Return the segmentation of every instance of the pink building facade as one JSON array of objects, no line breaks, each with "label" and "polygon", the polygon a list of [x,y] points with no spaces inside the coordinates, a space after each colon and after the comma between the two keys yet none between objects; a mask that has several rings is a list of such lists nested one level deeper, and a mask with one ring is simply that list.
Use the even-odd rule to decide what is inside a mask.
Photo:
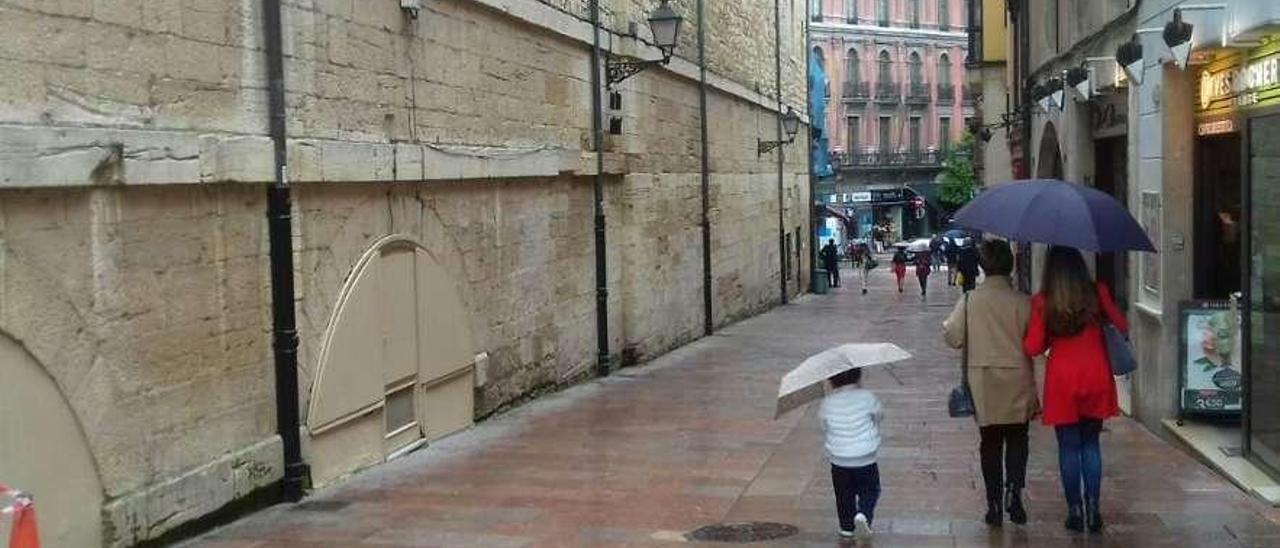
[{"label": "pink building facade", "polygon": [[974,110],[971,96],[966,93],[965,76],[967,12],[965,0],[816,0],[812,4],[810,42],[830,81],[827,128],[833,158],[843,163],[887,161],[885,153],[917,153],[929,159],[960,139]]}]

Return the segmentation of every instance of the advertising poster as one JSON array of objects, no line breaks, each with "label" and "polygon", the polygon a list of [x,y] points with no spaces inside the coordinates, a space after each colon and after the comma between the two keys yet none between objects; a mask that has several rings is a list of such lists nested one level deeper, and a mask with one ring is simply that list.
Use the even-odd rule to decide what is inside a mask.
[{"label": "advertising poster", "polygon": [[[1161,244],[1161,218],[1160,196],[1159,192],[1145,191],[1141,195],[1141,215],[1140,222],[1150,239],[1158,248]],[[1142,258],[1142,282],[1145,289],[1159,295],[1161,278],[1160,265],[1161,255],[1157,253],[1143,253]]]},{"label": "advertising poster", "polygon": [[1233,413],[1240,412],[1242,399],[1241,346],[1237,313],[1227,301],[1190,301],[1182,304],[1180,339],[1182,376],[1181,405],[1183,413],[1196,414]]}]

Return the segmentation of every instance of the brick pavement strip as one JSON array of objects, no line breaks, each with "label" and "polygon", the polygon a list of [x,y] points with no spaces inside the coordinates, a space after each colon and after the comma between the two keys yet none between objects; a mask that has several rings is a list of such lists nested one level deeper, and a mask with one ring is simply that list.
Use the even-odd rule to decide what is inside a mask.
[{"label": "brick pavement strip", "polygon": [[813,407],[772,421],[773,399],[780,376],[808,355],[845,341],[893,341],[916,356],[891,368],[872,369],[865,379],[887,406],[880,463],[884,489],[874,547],[1100,546],[1147,547],[1175,546],[1236,547],[1280,546],[1279,513],[1238,491],[1225,480],[1128,419],[1111,420],[1103,437],[1105,460],[1103,515],[1110,526],[1101,537],[1066,533],[1051,430],[1034,427],[1027,499],[1031,522],[992,531],[980,521],[984,505],[978,466],[976,428],[971,421],[947,418],[944,398],[957,377],[957,356],[940,342],[940,323],[956,295],[936,279],[929,301],[893,291],[887,272],[878,272],[871,295],[861,297],[850,285],[731,326],[647,364],[539,400],[419,451],[313,494],[310,500],[350,503],[329,511],[283,504],[189,542],[191,547],[226,548],[317,546],[664,546],[682,542],[685,532],[716,522],[763,520],[797,525],[799,535],[764,546],[836,546],[834,503]]}]

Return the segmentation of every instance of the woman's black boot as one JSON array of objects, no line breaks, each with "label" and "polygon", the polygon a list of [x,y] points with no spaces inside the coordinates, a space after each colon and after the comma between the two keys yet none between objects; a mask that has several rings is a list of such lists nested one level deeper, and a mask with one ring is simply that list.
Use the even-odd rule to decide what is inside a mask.
[{"label": "woman's black boot", "polygon": [[984,519],[987,524],[994,527],[1002,526],[1003,522],[1003,509],[1000,495],[997,491],[996,493],[988,493],[987,501],[988,505],[988,509]]},{"label": "woman's black boot", "polygon": [[1086,499],[1087,519],[1087,525],[1090,532],[1094,533],[1098,533],[1102,531],[1104,525],[1101,517],[1099,501]]},{"label": "woman's black boot", "polygon": [[1021,489],[1017,486],[1012,484],[1007,487],[1006,494],[1005,507],[1008,512],[1010,521],[1019,525],[1024,525],[1027,521],[1027,516],[1021,495]]},{"label": "woman's black boot", "polygon": [[1068,516],[1065,522],[1066,529],[1077,532],[1083,531],[1084,525],[1084,519],[1082,507],[1078,505],[1069,506],[1068,512]]}]

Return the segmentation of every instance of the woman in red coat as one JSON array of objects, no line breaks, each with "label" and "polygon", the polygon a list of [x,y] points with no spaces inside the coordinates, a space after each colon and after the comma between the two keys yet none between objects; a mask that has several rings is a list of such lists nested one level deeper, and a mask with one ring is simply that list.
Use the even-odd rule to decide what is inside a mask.
[{"label": "woman in red coat", "polygon": [[1043,406],[1043,423],[1054,427],[1058,438],[1060,471],[1069,510],[1066,527],[1077,532],[1083,530],[1086,518],[1090,531],[1098,532],[1102,527],[1099,505],[1102,466],[1099,439],[1103,421],[1119,413],[1114,379],[1111,373],[1100,322],[1108,321],[1123,332],[1128,330],[1125,318],[1120,314],[1105,284],[1093,283],[1081,252],[1072,248],[1055,247],[1050,250],[1043,277],[1042,292],[1032,297],[1030,318],[1023,343],[1025,354],[1034,357],[1049,352],[1045,375]]}]

